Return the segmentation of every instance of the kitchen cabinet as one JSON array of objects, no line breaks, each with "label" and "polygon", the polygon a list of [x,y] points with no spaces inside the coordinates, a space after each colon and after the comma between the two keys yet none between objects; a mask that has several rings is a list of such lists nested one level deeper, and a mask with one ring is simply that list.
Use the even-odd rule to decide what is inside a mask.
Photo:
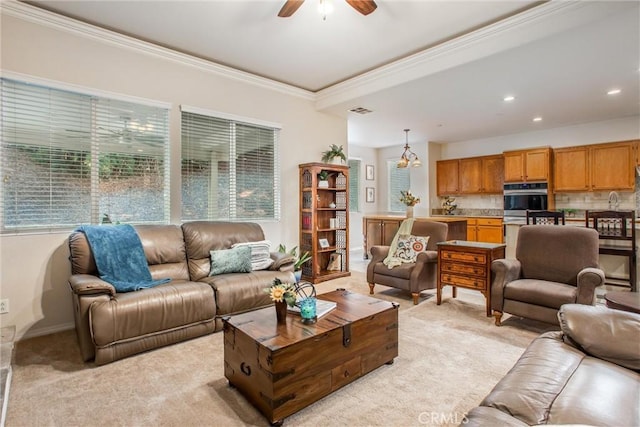
[{"label": "kitchen cabinet", "polygon": [[440,196],[456,194],[500,194],[503,190],[503,184],[504,162],[502,155],[496,155],[492,156],[486,156],[449,160],[437,162],[437,194]]},{"label": "kitchen cabinet", "polygon": [[504,152],[504,182],[540,182],[549,181],[549,176],[551,161],[551,151],[550,147],[534,149]]},{"label": "kitchen cabinet", "polygon": [[437,195],[442,196],[458,194],[459,190],[459,162],[457,158],[452,160],[439,161],[436,163],[437,183]]},{"label": "kitchen cabinet", "polygon": [[626,141],[624,142],[562,148],[554,150],[554,192],[586,191],[610,191],[614,190],[631,191],[635,188],[636,141]]},{"label": "kitchen cabinet", "polygon": [[503,220],[498,218],[471,217],[467,217],[467,241],[473,241],[495,243],[503,243]]},{"label": "kitchen cabinet", "polygon": [[404,218],[367,217],[363,218],[364,253],[364,259],[368,259],[370,255],[370,250],[372,246],[381,245],[390,245]]},{"label": "kitchen cabinet", "polygon": [[[300,235],[300,253],[309,252],[312,258],[302,266],[302,279],[314,283],[320,282],[350,275],[349,268],[349,243],[348,176],[349,170],[348,166],[335,165],[320,163],[308,163],[299,165],[300,181]],[[320,186],[318,175],[321,171],[327,171],[329,175],[327,186]],[[333,260],[337,260],[337,269],[335,264]]]}]

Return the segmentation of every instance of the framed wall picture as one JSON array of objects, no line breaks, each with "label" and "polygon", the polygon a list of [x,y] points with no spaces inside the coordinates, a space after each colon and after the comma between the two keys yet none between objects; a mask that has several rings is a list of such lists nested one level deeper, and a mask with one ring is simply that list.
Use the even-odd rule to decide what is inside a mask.
[{"label": "framed wall picture", "polygon": [[328,240],[325,238],[321,238],[320,240],[319,238],[319,243],[320,247],[324,249],[329,248],[330,245],[329,244]]},{"label": "framed wall picture", "polygon": [[366,201],[367,203],[371,203],[375,202],[375,188],[373,187],[366,187]]},{"label": "framed wall picture", "polygon": [[367,180],[374,180],[374,166],[372,165],[366,165],[365,174],[366,181]]},{"label": "framed wall picture", "polygon": [[337,253],[332,253],[329,258],[329,262],[326,269],[329,271],[341,271],[342,269],[342,258],[341,254]]}]

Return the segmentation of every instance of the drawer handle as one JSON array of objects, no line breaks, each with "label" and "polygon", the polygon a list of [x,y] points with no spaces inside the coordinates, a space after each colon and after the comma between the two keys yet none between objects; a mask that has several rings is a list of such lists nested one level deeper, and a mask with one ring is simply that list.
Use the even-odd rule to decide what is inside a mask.
[{"label": "drawer handle", "polygon": [[345,379],[346,378],[350,377],[350,374],[348,370],[345,370],[343,376],[344,374]]},{"label": "drawer handle", "polygon": [[242,362],[240,366],[241,371],[247,376],[250,376],[251,374],[251,367],[243,362]]},{"label": "drawer handle", "polygon": [[474,261],[477,261],[475,262],[479,261],[479,258],[478,257],[474,257]]}]

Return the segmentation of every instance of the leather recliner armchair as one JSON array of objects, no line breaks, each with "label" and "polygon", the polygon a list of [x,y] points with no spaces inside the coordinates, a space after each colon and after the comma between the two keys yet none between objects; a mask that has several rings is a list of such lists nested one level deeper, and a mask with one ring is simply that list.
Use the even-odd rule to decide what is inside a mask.
[{"label": "leather recliner armchair", "polygon": [[516,247],[516,259],[501,259],[493,261],[491,268],[494,276],[491,287],[491,304],[496,325],[500,326],[503,313],[529,318],[558,325],[557,313],[562,305],[573,303],[591,305],[595,304],[595,288],[604,284],[604,272],[598,268],[599,252],[599,236],[595,230],[581,227],[544,225],[529,225],[520,227]]},{"label": "leather recliner armchair", "polygon": [[447,240],[448,224],[426,220],[416,220],[413,225],[411,234],[417,236],[429,236],[426,252],[418,254],[415,263],[406,263],[390,269],[383,262],[389,252],[390,246],[372,246],[371,251],[371,259],[367,269],[367,280],[370,290],[370,294],[374,293],[375,284],[383,285],[410,291],[413,298],[413,303],[418,305],[420,292],[424,290],[437,288],[437,243]]}]

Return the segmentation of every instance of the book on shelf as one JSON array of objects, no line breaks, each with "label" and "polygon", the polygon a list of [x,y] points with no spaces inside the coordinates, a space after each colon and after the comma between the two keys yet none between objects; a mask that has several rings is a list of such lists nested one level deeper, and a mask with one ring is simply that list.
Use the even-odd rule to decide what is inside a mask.
[{"label": "book on shelf", "polygon": [[[319,299],[316,299],[316,312],[317,318],[321,318],[323,316],[327,314],[337,307],[337,302],[323,300]],[[297,306],[288,306],[289,312],[293,314],[300,315],[300,308]]]}]

